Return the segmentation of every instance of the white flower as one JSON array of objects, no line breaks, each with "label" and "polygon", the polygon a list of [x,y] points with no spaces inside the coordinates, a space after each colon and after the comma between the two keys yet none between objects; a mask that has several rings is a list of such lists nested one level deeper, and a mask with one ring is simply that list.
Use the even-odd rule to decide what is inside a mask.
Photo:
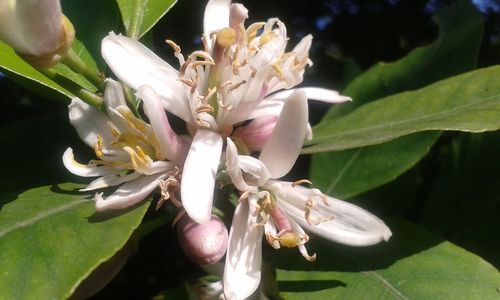
[{"label": "white flower", "polygon": [[262,150],[259,159],[239,154],[236,146],[228,137],[227,141],[226,158],[227,172],[233,183],[242,193],[234,215],[229,237],[224,274],[224,292],[227,299],[245,299],[257,288],[260,281],[261,263],[261,240],[264,233],[269,244],[274,248],[287,247],[297,247],[306,260],[315,260],[315,255],[308,255],[305,245],[309,238],[305,231],[312,232],[328,240],[348,245],[359,246],[371,245],[390,238],[391,232],[382,220],[361,208],[349,203],[326,196],[316,189],[311,189],[298,185],[307,181],[303,180],[294,183],[275,180],[288,172],[299,154],[307,128],[307,107],[305,94],[299,91],[292,94],[284,106],[277,124],[270,138]]},{"label": "white flower", "polygon": [[70,121],[84,142],[93,148],[98,159],[90,161],[86,166],[74,161],[73,150],[68,147],[63,156],[63,162],[67,169],[74,174],[86,177],[99,177],[88,185],[83,191],[95,190],[115,186],[122,185],[108,197],[104,199],[101,193],[95,193],[96,207],[98,211],[109,209],[120,209],[136,204],[148,196],[159,184],[162,180],[176,176],[177,169],[176,165],[182,165],[187,151],[187,145],[171,129],[165,112],[162,107],[159,98],[151,88],[143,86],[138,89],[138,97],[142,98],[145,113],[149,119],[149,124],[136,117],[126,104],[120,83],[108,79],[104,97],[106,113],[90,106],[78,98],[74,98],[69,106],[69,115]]},{"label": "white flower", "polygon": [[51,64],[55,64],[64,55],[71,45],[74,37],[74,30],[70,22],[66,19],[62,13],[59,0],[31,0],[33,1],[2,0],[0,3],[0,39],[12,47],[30,61],[37,59],[39,63],[43,63],[47,66]]},{"label": "white flower", "polygon": [[[166,41],[172,46],[180,64],[179,70],[175,69],[137,41],[112,33],[102,41],[102,54],[109,66],[118,77],[128,85],[135,89],[143,85],[150,85],[161,98],[165,109],[183,119],[194,136],[192,144],[183,169],[181,192],[183,205],[190,217],[197,222],[202,223],[210,219],[215,179],[225,137],[230,136],[236,126],[240,126],[245,121],[279,115],[283,105],[293,92],[292,88],[301,82],[305,67],[312,64],[308,57],[308,52],[313,38],[309,35],[305,37],[290,51],[286,53],[287,39],[285,24],[274,18],[264,23],[255,23],[245,28],[244,22],[248,15],[245,7],[240,4],[231,4],[231,0],[209,0],[205,10],[203,41],[204,49],[195,51],[187,57],[182,56],[180,47],[170,41]],[[334,91],[320,88],[303,88],[307,98],[330,102],[340,102],[350,100]]]}]

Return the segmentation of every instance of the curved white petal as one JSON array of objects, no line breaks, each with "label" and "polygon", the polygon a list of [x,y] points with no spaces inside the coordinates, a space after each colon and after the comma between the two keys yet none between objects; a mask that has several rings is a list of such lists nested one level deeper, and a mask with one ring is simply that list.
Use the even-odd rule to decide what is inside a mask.
[{"label": "curved white petal", "polygon": [[127,106],[123,92],[122,86],[119,82],[109,78],[107,79],[106,80],[106,88],[104,94],[104,99],[106,107],[107,108],[116,108],[120,106]]},{"label": "curved white petal", "polygon": [[353,100],[349,96],[340,95],[337,91],[333,90],[316,87],[305,87],[289,90],[280,91],[268,96],[265,100],[276,100],[285,99],[291,95],[295,91],[303,91],[306,95],[309,100],[315,100],[330,103],[341,103]]},{"label": "curved white petal", "polygon": [[120,187],[108,197],[104,199],[102,197],[102,193],[96,193],[95,197],[96,203],[96,210],[101,211],[119,209],[123,209],[134,205],[145,199],[158,185],[160,181],[166,178],[168,174],[164,173],[151,175],[150,176],[144,175],[132,181],[126,183]]},{"label": "curved white petal", "polygon": [[116,186],[121,184],[135,179],[142,175],[142,174],[137,172],[133,172],[133,173],[125,175],[119,175],[119,173],[111,174],[100,177],[89,184],[84,189],[80,189],[80,191],[87,191],[105,188],[113,186]]},{"label": "curved white petal", "polygon": [[242,170],[256,178],[258,181],[259,187],[263,185],[272,177],[265,165],[259,160],[251,156],[239,155],[239,165]]},{"label": "curved white petal", "polygon": [[104,166],[84,165],[79,163],[75,161],[73,152],[72,148],[67,148],[62,157],[64,166],[72,173],[79,176],[86,177],[90,177],[103,176],[111,174],[115,174],[121,170],[121,168],[117,168]]},{"label": "curved white petal", "polygon": [[231,4],[231,0],[209,0],[205,8],[204,19],[204,33],[209,34],[214,31],[219,30],[226,27],[229,27],[230,9]]},{"label": "curved white petal", "polygon": [[108,36],[103,39],[101,49],[102,54],[105,60],[115,74],[117,76],[129,86],[136,90],[143,85],[147,85],[153,88],[159,95],[162,99],[162,103],[166,109],[181,118],[187,122],[192,122],[192,115],[190,111],[189,104],[185,94],[185,89],[182,83],[178,81],[178,71],[172,67],[147,48],[137,41],[111,32]]},{"label": "curved white petal", "polygon": [[79,136],[85,143],[93,148],[97,141],[97,135],[99,134],[102,138],[105,144],[107,144],[112,141],[111,132],[111,125],[108,117],[104,113],[82,101],[78,98],[73,98],[69,106],[69,118],[70,122],[75,128]]},{"label": "curved white petal", "polygon": [[226,157],[226,168],[227,172],[230,177],[232,182],[236,188],[240,191],[246,191],[250,189],[249,185],[245,181],[243,178],[239,162],[238,156],[238,152],[236,146],[229,137],[227,138]]},{"label": "curved white petal", "polygon": [[[263,230],[263,226],[256,226],[256,217],[251,214],[249,210],[249,203],[245,201],[241,201],[238,205],[234,214],[230,232],[225,264],[224,277],[224,292],[226,299],[245,299],[253,293],[257,288],[260,282],[261,272],[262,251],[261,249]],[[255,201],[254,196],[250,196],[249,201]]]},{"label": "curved white petal", "polygon": [[188,149],[185,143],[172,129],[168,120],[167,115],[161,104],[160,100],[154,90],[148,86],[140,86],[138,92],[138,96],[143,100],[144,106],[144,110],[148,118],[159,143],[164,158],[181,163],[182,164],[187,154]]},{"label": "curved white petal", "polygon": [[[387,241],[392,234],[390,230],[383,221],[369,212],[353,204],[330,197],[326,196],[328,207],[321,201],[318,190],[310,189],[300,186],[292,187],[290,183],[281,183],[280,195],[277,199],[277,205],[306,230],[314,233],[326,239],[343,244],[355,246],[365,246],[375,244],[383,240]],[[315,225],[311,225],[306,221],[304,209],[306,201],[315,196],[317,209],[311,211],[311,217],[317,220],[323,217],[334,217],[332,220]]]},{"label": "curved white petal", "polygon": [[216,132],[205,130],[198,130],[194,137],[184,165],[181,184],[181,193],[183,206],[191,219],[201,224],[209,220],[211,215],[215,179],[220,159],[223,143],[221,136]]},{"label": "curved white petal", "polygon": [[293,166],[302,148],[307,129],[308,119],[308,111],[307,100],[304,92],[296,91],[287,99],[284,106],[277,123],[270,137],[262,149],[259,159],[264,163],[273,178],[279,178],[287,174]]},{"label": "curved white petal", "polygon": [[254,119],[262,117],[275,116],[275,117],[279,116],[283,107],[284,103],[283,99],[277,99],[265,99],[258,101],[240,102],[236,108],[229,114],[226,114],[222,122],[218,122],[221,127],[229,126],[243,121],[248,120]]}]

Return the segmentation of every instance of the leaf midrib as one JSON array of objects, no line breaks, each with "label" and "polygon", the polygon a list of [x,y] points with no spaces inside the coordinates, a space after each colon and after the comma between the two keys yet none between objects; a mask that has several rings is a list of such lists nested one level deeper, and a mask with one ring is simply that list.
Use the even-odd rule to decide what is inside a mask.
[{"label": "leaf midrib", "polygon": [[[466,110],[470,107],[480,105],[491,100],[500,96],[500,94],[495,94],[480,101],[456,107],[449,110],[432,113],[421,116],[416,117],[393,122],[389,124],[383,124],[366,127],[355,129],[343,131],[339,133],[325,136],[316,139],[310,142],[310,146],[314,146],[314,143],[318,143],[326,140],[330,140],[336,137],[348,136],[354,134],[362,134],[368,132],[390,127],[392,129],[396,126],[400,126],[402,127],[410,125],[415,122],[419,121],[424,121],[429,119],[433,119],[438,117],[443,118],[448,117],[449,115],[462,110]],[[439,127],[427,127],[423,126],[423,127],[416,128],[415,132],[419,131],[432,130],[439,130],[444,129]],[[387,134],[386,137],[391,137],[394,135]],[[328,126],[331,127],[339,127],[337,126]]]},{"label": "leaf midrib", "polygon": [[87,203],[91,200],[85,199],[80,199],[73,201],[57,207],[41,212],[37,214],[32,217],[22,221],[14,223],[12,226],[5,228],[0,229],[0,239],[3,238],[11,232],[15,230],[27,227],[32,225],[46,218],[60,213],[65,212],[84,203]]}]

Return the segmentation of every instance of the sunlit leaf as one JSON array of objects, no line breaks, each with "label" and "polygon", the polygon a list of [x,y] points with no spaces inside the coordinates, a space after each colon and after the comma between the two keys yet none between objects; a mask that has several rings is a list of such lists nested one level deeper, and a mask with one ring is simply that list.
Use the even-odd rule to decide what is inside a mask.
[{"label": "sunlit leaf", "polygon": [[[439,36],[433,43],[425,47],[416,49],[403,58],[393,63],[380,63],[371,68],[349,84],[343,93],[352,97],[354,101],[340,105],[333,106],[324,118],[324,121],[337,118],[350,112],[361,105],[385,96],[425,86],[434,81],[467,71],[475,67],[477,54],[480,46],[483,29],[481,18],[476,9],[467,1],[457,1],[437,12],[435,19],[439,26]],[[331,153],[321,153],[313,155],[311,165],[311,178],[315,184],[330,194],[343,198],[352,196],[389,182],[416,164],[427,153],[440,134],[426,132],[383,144]]]},{"label": "sunlit leaf", "polygon": [[495,66],[467,73],[444,80],[416,91],[401,93],[364,105],[346,116],[332,121],[322,123],[314,128],[315,136],[313,140],[307,143],[308,147],[302,152],[309,153],[347,149],[378,144],[417,132],[432,130],[454,130],[472,132],[494,131],[500,128],[500,67]]},{"label": "sunlit leaf", "polygon": [[500,273],[492,266],[479,257],[433,235],[413,225],[399,221],[389,223],[394,235],[389,242],[367,248],[354,248],[335,246],[322,243],[311,244],[308,249],[317,252],[318,257],[315,263],[305,262],[297,252],[294,260],[288,255],[277,255],[277,279],[281,294],[286,299],[357,299],[427,299],[496,299],[500,294]]},{"label": "sunlit leaf", "polygon": [[61,156],[67,146],[78,147],[76,134],[64,115],[52,114],[41,118],[16,123],[0,128],[0,142],[5,146],[0,149],[1,156],[7,158],[3,164],[0,185],[2,192],[0,199],[0,276],[0,295],[6,299],[65,299],[91,271],[114,255],[127,241],[140,222],[148,206],[147,202],[132,210],[113,216],[95,213],[94,202],[87,196],[75,190],[83,185],[69,183],[57,184],[65,179],[72,178],[62,165]]},{"label": "sunlit leaf", "polygon": [[127,36],[139,38],[141,37],[153,27],[166,12],[168,12],[177,1],[178,0],[117,0],[122,16],[123,23],[126,30]]},{"label": "sunlit leaf", "polygon": [[13,201],[4,205],[0,213],[0,263],[2,267],[0,271],[0,294],[7,299],[47,298],[60,299],[67,298],[82,280],[101,263],[107,260],[125,244],[134,230],[140,223],[149,203],[145,202],[139,207],[128,212],[113,217],[95,213],[94,202],[73,191],[80,186],[72,184],[61,185],[40,187],[23,193]]}]

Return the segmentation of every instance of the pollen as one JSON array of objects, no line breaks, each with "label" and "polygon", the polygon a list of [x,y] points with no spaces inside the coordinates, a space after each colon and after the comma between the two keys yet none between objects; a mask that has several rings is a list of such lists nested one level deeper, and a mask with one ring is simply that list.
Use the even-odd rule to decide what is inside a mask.
[{"label": "pollen", "polygon": [[281,245],[285,247],[292,248],[297,246],[303,244],[301,238],[296,234],[292,232],[285,232],[287,233],[283,233],[278,239]]},{"label": "pollen", "polygon": [[217,32],[217,39],[216,37],[217,44],[224,48],[228,48],[229,47],[235,42],[236,38],[236,32],[233,28],[227,27],[228,28],[224,28]]}]

